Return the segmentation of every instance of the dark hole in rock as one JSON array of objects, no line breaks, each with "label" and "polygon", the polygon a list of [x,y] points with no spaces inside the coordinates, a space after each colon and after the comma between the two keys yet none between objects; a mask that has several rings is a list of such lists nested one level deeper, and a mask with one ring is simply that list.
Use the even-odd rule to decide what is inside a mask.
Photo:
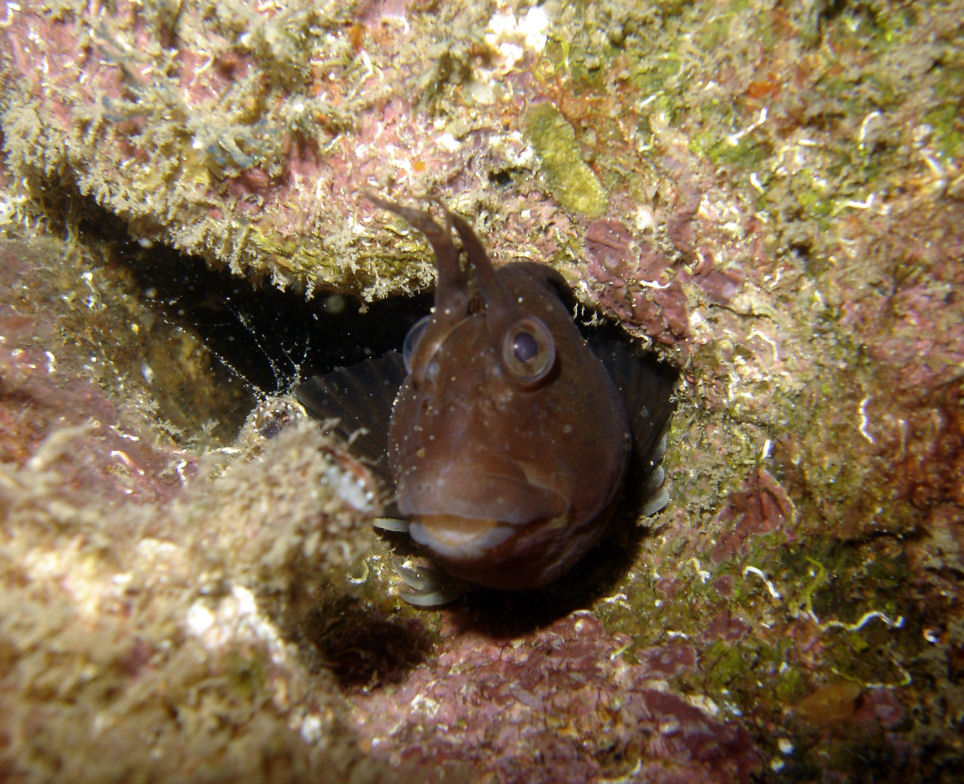
[{"label": "dark hole in rock", "polygon": [[322,373],[400,348],[407,330],[430,306],[426,296],[394,298],[364,306],[359,299],[346,295],[322,293],[309,301],[298,291],[282,291],[268,284],[257,286],[228,272],[209,269],[202,260],[176,256],[170,249],[146,250],[129,247],[133,272],[161,313],[197,333],[215,356],[258,393],[284,394],[300,374]]},{"label": "dark hole in rock", "polygon": [[511,170],[504,169],[502,170],[491,171],[488,175],[489,182],[499,186],[504,186],[510,184],[513,178],[513,174]]},{"label": "dark hole in rock", "polygon": [[352,597],[344,596],[331,599],[309,610],[297,625],[293,638],[308,655],[334,674],[344,689],[373,689],[401,681],[406,673],[425,660],[431,644],[418,618],[409,621],[383,615],[380,611]]},{"label": "dark hole in rock", "polygon": [[[347,366],[401,347],[406,332],[430,307],[431,293],[395,298],[365,305],[357,297],[323,292],[308,300],[301,291],[280,290],[267,282],[257,285],[224,269],[213,269],[201,258],[188,256],[162,244],[144,245],[130,236],[125,222],[87,199],[80,199],[79,230],[84,241],[108,246],[109,263],[121,266],[133,281],[144,308],[160,317],[174,330],[183,330],[197,337],[226,372],[214,386],[234,385],[235,390],[224,390],[224,416],[236,429],[260,396],[285,393],[299,377],[326,372],[340,366]],[[238,394],[248,400],[247,410],[239,411]]]}]

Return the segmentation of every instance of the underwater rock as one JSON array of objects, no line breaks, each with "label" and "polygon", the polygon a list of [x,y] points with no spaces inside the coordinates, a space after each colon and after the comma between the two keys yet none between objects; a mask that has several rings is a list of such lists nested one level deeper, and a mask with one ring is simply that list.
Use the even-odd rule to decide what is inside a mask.
[{"label": "underwater rock", "polygon": [[[430,80],[445,81],[446,46],[438,41],[439,26],[460,31],[467,22],[486,28],[487,10],[443,9],[440,15],[418,8],[383,4],[361,7],[298,1],[281,12],[249,2],[232,6],[181,4],[175,14],[127,2],[116,3],[111,12],[79,10],[66,1],[46,8],[12,6],[0,31],[2,82],[0,118],[7,164],[32,195],[44,195],[49,207],[82,194],[122,219],[134,237],[205,257],[218,268],[310,292],[335,289],[373,299],[423,286],[428,269],[408,247],[399,259],[384,257],[385,236],[366,231],[357,193],[368,184],[392,182],[415,194],[455,187],[459,193],[485,188],[494,169],[528,168],[531,155],[519,131],[504,129],[498,104],[476,103],[478,119],[470,125],[438,122],[422,109]],[[491,44],[522,42],[520,56],[545,42],[501,26]],[[510,100],[521,117],[523,95]],[[465,51],[453,55],[478,60]]]},{"label": "underwater rock", "polygon": [[[578,294],[684,368],[666,468],[671,505],[611,548],[600,593],[544,601],[564,614],[549,621],[530,606],[506,605],[496,629],[472,630],[483,609],[469,603],[416,616],[388,591],[388,546],[368,534],[368,514],[334,499],[332,480],[365,475],[340,444],[320,442],[292,420],[238,444],[172,445],[164,399],[185,350],[180,389],[197,388],[196,417],[235,423],[252,403],[214,393],[196,342],[129,338],[152,322],[98,298],[103,276],[74,277],[53,297],[10,276],[3,287],[3,380],[14,392],[2,401],[3,702],[2,766],[13,778],[55,780],[58,770],[84,770],[91,781],[188,770],[240,780],[343,778],[415,757],[442,775],[463,761],[491,765],[496,782],[517,776],[491,753],[496,748],[530,776],[534,749],[553,753],[546,769],[630,780],[676,770],[717,781],[751,775],[795,779],[953,780],[961,766],[964,520],[960,290],[964,282],[961,77],[964,33],[960,2],[814,4],[809,13],[757,0],[744,3],[477,5],[419,3],[163,4],[8,3],[0,20],[1,233],[60,233],[68,249],[113,238],[77,225],[94,201],[120,218],[130,238],[198,252],[217,268],[309,291],[335,289],[371,300],[430,286],[435,274],[415,234],[395,231],[357,196],[362,187],[438,196],[489,236],[494,265],[525,258],[552,265]],[[566,160],[583,162],[607,200],[598,216],[563,208],[524,123],[527,110],[553,106]],[[614,729],[600,728],[584,683],[596,684]],[[56,458],[38,480],[26,467],[45,443]],[[176,467],[197,482],[227,480],[188,499]],[[74,271],[63,245],[39,271]],[[401,664],[378,651],[403,636]],[[670,729],[701,725],[691,747]],[[22,271],[37,257],[19,252],[9,268]],[[85,430],[55,439],[59,419]],[[72,302],[70,319],[47,319]],[[200,432],[187,414],[177,427]]]},{"label": "underwater rock", "polygon": [[[457,641],[434,661],[416,668],[402,685],[356,698],[356,723],[363,737],[370,738],[376,754],[442,764],[452,760],[470,761],[475,772],[499,782],[581,782],[618,777],[657,782],[694,781],[700,782],[747,781],[762,765],[761,751],[737,722],[717,719],[715,706],[699,706],[664,687],[669,659],[677,655],[670,646],[664,651],[651,651],[635,665],[622,656],[627,640],[612,637],[592,614],[580,611],[512,642],[489,639],[486,635],[458,629]],[[692,652],[682,657],[692,667]],[[535,754],[540,764],[530,764]]]},{"label": "underwater rock", "polygon": [[[671,345],[685,341],[688,330],[687,298],[672,272],[672,261],[644,240],[637,242],[627,227],[617,221],[601,220],[589,224],[586,236],[588,263],[586,270],[590,279],[599,289],[597,296],[599,304],[618,318],[621,323],[638,327],[649,338]],[[670,272],[671,276],[667,280],[664,272]]]},{"label": "underwater rock", "polygon": [[[271,438],[257,434],[258,420],[232,450],[199,451],[174,444],[142,392],[109,397],[91,377],[107,377],[97,365],[118,358],[94,353],[82,334],[62,331],[74,308],[72,296],[55,292],[57,284],[69,285],[86,262],[90,296],[81,307],[122,301],[103,272],[77,252],[50,238],[16,242],[0,238],[0,469],[0,648],[5,663],[0,678],[0,764],[6,780],[60,780],[61,770],[82,781],[106,781],[145,775],[159,781],[182,779],[186,768],[205,776],[243,780],[255,766],[267,780],[306,780],[334,770],[347,777],[353,769],[379,770],[356,751],[333,680],[309,675],[289,637],[304,622],[305,604],[317,607],[328,594],[344,595],[374,546],[364,520],[373,513],[372,489],[364,470],[310,423],[291,421]],[[153,340],[169,339],[168,352],[179,346],[176,332],[154,331]],[[282,420],[289,407],[278,403],[272,418]],[[225,734],[220,720],[229,714],[231,731]]]}]

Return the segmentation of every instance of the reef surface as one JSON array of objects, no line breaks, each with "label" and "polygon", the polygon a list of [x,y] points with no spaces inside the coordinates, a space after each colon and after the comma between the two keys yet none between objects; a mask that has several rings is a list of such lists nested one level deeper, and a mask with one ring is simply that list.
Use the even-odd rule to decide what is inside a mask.
[{"label": "reef surface", "polygon": [[[0,778],[12,781],[316,780],[511,781],[951,781],[964,760],[964,302],[964,3],[942,2],[501,3],[119,2],[5,3],[0,24],[0,696]],[[665,463],[672,503],[654,519],[630,520],[562,586],[528,596],[481,594],[433,612],[406,606],[393,586],[391,542],[370,532],[384,495],[349,447],[320,432],[287,396],[254,394],[222,365],[236,358],[170,309],[140,273],[147,258],[157,278],[188,288],[177,252],[199,256],[215,276],[239,276],[318,311],[424,290],[432,281],[431,257],[420,237],[358,198],[363,188],[401,198],[430,192],[473,221],[496,263],[526,258],[551,264],[571,283],[579,299],[682,368],[682,384]]]}]

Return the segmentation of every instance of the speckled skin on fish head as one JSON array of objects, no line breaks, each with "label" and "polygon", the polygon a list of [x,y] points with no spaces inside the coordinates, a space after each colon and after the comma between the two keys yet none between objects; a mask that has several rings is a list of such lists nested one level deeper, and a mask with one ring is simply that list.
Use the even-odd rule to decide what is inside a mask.
[{"label": "speckled skin on fish head", "polygon": [[[395,483],[397,507],[411,521],[409,532],[456,578],[495,589],[520,589],[544,586],[565,572],[603,536],[624,480],[631,440],[623,403],[603,364],[586,344],[557,292],[562,279],[538,264],[509,264],[494,271],[478,239],[464,220],[446,212],[444,231],[426,214],[374,199],[425,232],[435,250],[439,271],[433,315],[412,334],[406,362],[409,372],[395,401],[389,433],[389,463]],[[471,268],[463,271],[451,235],[453,225]]]}]

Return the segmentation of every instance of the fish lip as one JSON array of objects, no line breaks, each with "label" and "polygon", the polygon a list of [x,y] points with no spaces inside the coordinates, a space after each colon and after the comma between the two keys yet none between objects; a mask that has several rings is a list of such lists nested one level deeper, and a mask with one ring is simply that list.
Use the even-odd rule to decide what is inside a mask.
[{"label": "fish lip", "polygon": [[[437,519],[426,525],[423,518],[415,518],[410,521],[409,534],[415,542],[428,548],[440,558],[454,561],[475,560],[482,558],[509,539],[514,533],[513,527],[507,524],[489,520],[467,518],[443,515],[429,517],[440,518],[451,518],[469,524],[470,530],[461,532],[451,525],[446,528],[443,520]],[[440,538],[439,533],[445,534]]]}]

